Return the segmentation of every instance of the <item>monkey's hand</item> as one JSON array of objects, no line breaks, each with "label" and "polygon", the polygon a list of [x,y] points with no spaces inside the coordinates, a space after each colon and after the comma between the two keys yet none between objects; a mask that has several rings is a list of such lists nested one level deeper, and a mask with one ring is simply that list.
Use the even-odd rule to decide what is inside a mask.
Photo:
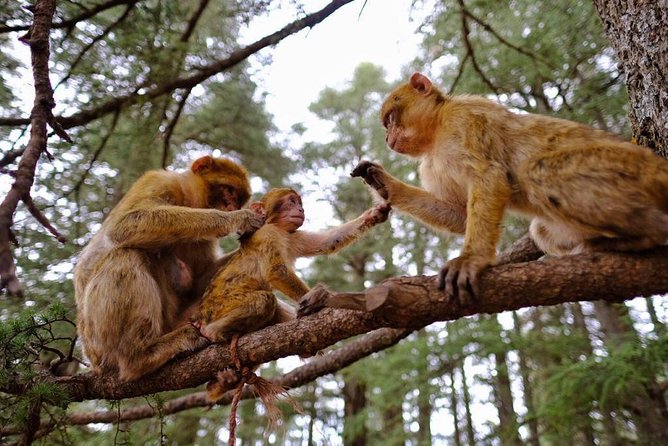
[{"label": "monkey's hand", "polygon": [[369,209],[362,214],[363,219],[363,224],[366,226],[374,226],[383,222],[387,221],[391,208],[391,206],[387,203],[383,203],[375,206]]},{"label": "monkey's hand", "polygon": [[245,210],[235,211],[238,212],[243,213],[243,218],[240,219],[240,226],[237,231],[240,234],[247,234],[254,233],[258,229],[263,226],[266,217],[264,211],[259,212],[258,210],[252,209],[243,209]]},{"label": "monkey's hand", "polygon": [[325,307],[326,307],[327,299],[330,294],[329,290],[323,284],[318,284],[300,299],[297,317],[299,318],[316,313]]},{"label": "monkey's hand", "polygon": [[361,161],[351,172],[351,177],[360,177],[378,193],[383,199],[388,200],[390,196],[388,185],[392,178],[384,169],[380,164],[375,163],[368,161]]},{"label": "monkey's hand", "polygon": [[479,294],[478,279],[479,273],[492,264],[492,261],[484,257],[472,256],[460,256],[449,261],[442,269],[439,275],[438,289],[442,290],[444,289],[449,302],[457,302],[462,306],[469,306]]}]

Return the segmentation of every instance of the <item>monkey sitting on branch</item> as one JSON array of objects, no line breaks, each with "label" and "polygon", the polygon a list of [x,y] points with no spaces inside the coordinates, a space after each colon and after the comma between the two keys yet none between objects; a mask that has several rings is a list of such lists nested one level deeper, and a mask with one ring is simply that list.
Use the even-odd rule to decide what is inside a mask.
[{"label": "monkey sitting on branch", "polygon": [[251,210],[239,210],[250,199],[251,189],[246,169],[229,160],[206,156],[196,160],[188,171],[180,173],[157,170],[146,173],[138,180],[112,210],[97,233],[82,252],[74,274],[75,295],[78,314],[78,333],[94,373],[107,370],[118,372],[121,380],[132,380],[155,370],[179,353],[205,346],[209,343],[189,321],[188,315],[196,311],[202,294],[218,265],[217,238],[236,232],[250,232],[264,224],[264,216]]},{"label": "monkey sitting on branch", "polygon": [[422,74],[414,73],[408,82],[393,90],[382,104],[381,119],[386,131],[386,141],[390,149],[420,161],[419,173],[423,189],[406,184],[390,175],[379,164],[363,161],[353,170],[352,175],[361,177],[395,208],[412,216],[437,229],[465,235],[464,244],[459,257],[450,260],[439,274],[439,288],[444,288],[449,300],[467,305],[478,292],[477,281],[480,272],[494,263],[502,218],[507,210],[531,217],[530,234],[537,246],[547,254],[562,255],[596,251],[636,251],[665,244],[668,238],[668,162],[647,148],[623,140],[618,136],[567,120],[533,114],[516,114],[499,104],[479,96],[451,96],[443,94]]},{"label": "monkey sitting on branch", "polygon": [[[272,291],[277,290],[297,302],[310,288],[298,277],[293,268],[294,261],[298,258],[334,253],[353,242],[372,227],[387,220],[390,208],[387,204],[375,205],[357,218],[338,227],[320,232],[310,232],[299,230],[305,218],[300,194],[289,188],[271,189],[259,202],[252,203],[250,207],[256,212],[266,214],[266,224],[252,234],[241,236],[239,249],[229,255],[212,280],[203,297],[199,321],[201,333],[214,342],[233,340],[232,355],[236,355],[236,340],[238,335],[258,330],[266,326],[295,319],[297,313],[292,306],[277,299]],[[209,401],[217,401],[229,385],[225,383],[218,385],[214,382],[207,387]]]}]

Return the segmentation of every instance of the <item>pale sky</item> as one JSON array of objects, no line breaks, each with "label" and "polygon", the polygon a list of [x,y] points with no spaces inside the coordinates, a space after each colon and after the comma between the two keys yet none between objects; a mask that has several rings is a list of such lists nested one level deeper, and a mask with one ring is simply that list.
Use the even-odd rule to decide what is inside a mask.
[{"label": "pale sky", "polygon": [[[414,31],[418,24],[409,21],[411,0],[368,0],[365,5],[363,0],[359,0],[344,6],[313,28],[304,30],[283,40],[273,48],[262,50],[261,55],[271,55],[273,62],[265,67],[253,66],[261,70],[256,77],[260,87],[268,92],[267,107],[274,116],[274,122],[281,130],[288,131],[294,123],[311,121],[313,117],[308,110],[308,105],[318,99],[318,93],[326,87],[341,88],[351,79],[355,68],[362,62],[370,62],[384,67],[390,80],[398,79],[401,68],[416,56],[420,37]],[[243,33],[244,42],[249,43],[280,28],[294,19],[292,15],[278,11],[258,21],[254,21],[251,28]],[[321,9],[328,1],[306,1],[310,13]]]}]

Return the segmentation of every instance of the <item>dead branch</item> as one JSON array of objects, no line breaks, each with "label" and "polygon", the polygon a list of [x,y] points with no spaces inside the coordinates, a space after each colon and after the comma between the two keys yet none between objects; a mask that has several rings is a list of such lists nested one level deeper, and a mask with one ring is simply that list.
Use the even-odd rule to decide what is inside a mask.
[{"label": "dead branch", "polygon": [[67,238],[58,231],[51,223],[48,219],[42,212],[35,204],[31,196],[28,193],[22,200],[33,217],[46,229],[61,243],[67,243]]},{"label": "dead branch", "polygon": [[[139,2],[139,0],[111,0],[109,1],[95,6],[76,16],[69,19],[53,23],[52,28],[72,28],[79,22],[93,17],[99,13],[117,6],[124,5],[132,5]],[[4,33],[20,31],[25,31],[29,29],[31,25],[20,25],[14,26],[0,25],[0,33]]]}]

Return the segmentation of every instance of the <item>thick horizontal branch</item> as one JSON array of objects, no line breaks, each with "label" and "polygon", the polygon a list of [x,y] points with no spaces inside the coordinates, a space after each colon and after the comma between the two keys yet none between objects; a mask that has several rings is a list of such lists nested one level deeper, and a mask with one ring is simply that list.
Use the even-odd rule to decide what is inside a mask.
[{"label": "thick horizontal branch", "polygon": [[[354,0],[334,0],[322,9],[301,19],[295,21],[270,35],[266,36],[251,44],[235,51],[225,59],[214,62],[198,69],[196,73],[186,77],[180,78],[149,88],[143,94],[133,93],[117,97],[89,110],[83,110],[68,117],[57,117],[57,121],[66,129],[86,124],[122,108],[168,94],[178,89],[190,89],[213,76],[231,68],[246,59],[250,56],[269,46],[275,45],[283,39],[308,27],[312,27],[319,23],[340,8]],[[18,126],[28,124],[29,118],[0,118],[0,126]]]},{"label": "thick horizontal branch", "polygon": [[[288,389],[297,388],[328,374],[334,373],[371,354],[391,347],[410,334],[413,330],[407,329],[395,329],[383,328],[368,334],[336,350],[310,360],[305,364],[271,381]],[[67,425],[83,425],[93,423],[115,423],[150,418],[158,415],[158,409],[151,405],[143,405],[118,411],[114,410],[109,410],[70,414],[62,422]],[[160,414],[164,416],[199,407],[204,407],[210,405],[206,399],[206,392],[197,392],[167,401],[160,407]],[[0,436],[16,435],[23,430],[15,426],[0,428]],[[228,391],[216,405],[226,405],[231,403],[234,391]],[[242,393],[242,399],[257,398],[251,387],[247,386]],[[52,429],[56,424],[54,420],[43,420],[40,429]]]},{"label": "thick horizontal branch", "polygon": [[[480,278],[481,296],[471,307],[464,308],[446,303],[444,294],[436,288],[436,277],[424,276],[391,278],[358,295],[373,296],[376,301],[376,309],[371,312],[326,309],[316,314],[293,321],[273,326],[241,337],[238,344],[239,355],[243,364],[252,366],[296,354],[312,354],[343,339],[383,327],[406,328],[416,329],[437,321],[453,320],[477,313],[493,313],[540,305],[553,305],[565,302],[596,300],[600,299],[617,302],[636,297],[668,293],[668,246],[641,253],[602,253],[547,259],[523,263],[501,265],[487,270]],[[120,399],[164,391],[196,387],[213,378],[216,372],[231,365],[228,345],[219,344],[210,346],[188,357],[177,359],[152,375],[131,383],[121,383],[112,377],[83,374],[70,377],[48,377],[48,381],[62,385],[73,401],[104,398]]]}]

